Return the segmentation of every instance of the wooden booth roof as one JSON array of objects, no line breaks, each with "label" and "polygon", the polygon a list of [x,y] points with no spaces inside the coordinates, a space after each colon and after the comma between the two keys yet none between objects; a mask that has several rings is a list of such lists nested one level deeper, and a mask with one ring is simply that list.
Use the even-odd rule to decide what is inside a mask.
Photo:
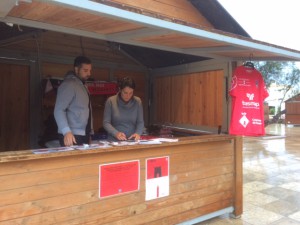
[{"label": "wooden booth roof", "polygon": [[294,102],[300,103],[300,94],[298,94],[290,98],[285,101],[287,103],[291,102],[296,103]]},{"label": "wooden booth roof", "polygon": [[240,60],[267,60],[296,61],[300,60],[300,52],[293,50],[251,39],[249,36],[228,14],[226,18],[229,23],[235,26],[226,26],[222,19],[215,15],[220,15],[216,10],[223,12],[226,11],[216,0],[190,0],[190,2],[198,11],[202,15],[207,19],[211,26],[204,26],[190,22],[185,21],[181,19],[171,18],[161,13],[156,13],[150,10],[133,7],[119,3],[123,1],[97,0],[92,1],[84,0],[2,0],[0,4],[0,22],[22,25],[33,28],[49,30],[120,43],[126,49],[133,54],[138,52],[137,48],[133,50],[127,46],[139,47],[173,53],[186,55],[202,59],[212,58],[216,59],[237,61]]}]

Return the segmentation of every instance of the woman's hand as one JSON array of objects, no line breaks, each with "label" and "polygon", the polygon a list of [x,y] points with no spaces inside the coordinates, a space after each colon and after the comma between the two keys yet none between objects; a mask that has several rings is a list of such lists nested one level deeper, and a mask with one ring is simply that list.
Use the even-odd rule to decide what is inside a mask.
[{"label": "woman's hand", "polygon": [[135,141],[140,140],[140,135],[136,133],[132,134],[128,139],[134,139]]},{"label": "woman's hand", "polygon": [[123,141],[127,140],[126,136],[123,132],[119,132],[115,135],[116,139],[121,140],[125,140]]}]

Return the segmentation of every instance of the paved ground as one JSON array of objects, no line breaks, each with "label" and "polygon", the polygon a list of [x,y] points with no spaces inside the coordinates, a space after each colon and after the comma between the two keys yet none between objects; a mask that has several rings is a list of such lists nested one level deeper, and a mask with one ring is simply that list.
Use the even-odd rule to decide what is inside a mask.
[{"label": "paved ground", "polygon": [[228,214],[197,224],[201,225],[207,224],[212,225],[227,225],[225,224],[244,225],[300,225],[300,127],[294,126],[287,126],[279,124],[273,124],[266,127],[266,131],[267,135],[263,137],[244,137],[243,161],[244,187],[243,185],[244,211],[241,217],[237,219],[230,218]]}]

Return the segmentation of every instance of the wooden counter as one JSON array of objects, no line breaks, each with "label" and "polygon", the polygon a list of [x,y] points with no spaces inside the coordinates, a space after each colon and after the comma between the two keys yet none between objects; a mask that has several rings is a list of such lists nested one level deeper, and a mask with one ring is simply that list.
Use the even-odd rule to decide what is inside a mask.
[{"label": "wooden counter", "polygon": [[[236,217],[242,214],[242,138],[225,135],[206,135],[202,136],[180,138],[179,142],[156,145],[139,145],[89,150],[64,152],[45,154],[34,154],[30,151],[4,152],[0,154],[0,225],[7,224],[64,224],[68,225],[73,224],[154,224],[190,224],[201,221],[225,212],[232,212]],[[133,192],[99,199],[98,195],[99,189],[99,164],[121,162],[139,159],[140,165],[140,190]],[[170,176],[170,192],[169,196],[147,201],[145,199],[145,161],[149,158],[161,157],[162,156],[169,156]]]}]

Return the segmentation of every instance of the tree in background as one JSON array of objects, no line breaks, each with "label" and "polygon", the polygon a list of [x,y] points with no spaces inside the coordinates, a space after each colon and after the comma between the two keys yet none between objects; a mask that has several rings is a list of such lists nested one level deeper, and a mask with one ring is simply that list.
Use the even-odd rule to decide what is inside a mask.
[{"label": "tree in background", "polygon": [[277,122],[281,115],[281,114],[285,112],[281,110],[283,102],[289,98],[299,93],[300,93],[300,69],[296,66],[295,62],[290,62],[268,61],[262,61],[258,62],[255,62],[255,66],[258,71],[260,71],[264,78],[265,83],[268,89],[274,84],[279,87],[278,91],[282,92],[282,97],[279,105],[279,109],[277,110],[272,122]]}]

